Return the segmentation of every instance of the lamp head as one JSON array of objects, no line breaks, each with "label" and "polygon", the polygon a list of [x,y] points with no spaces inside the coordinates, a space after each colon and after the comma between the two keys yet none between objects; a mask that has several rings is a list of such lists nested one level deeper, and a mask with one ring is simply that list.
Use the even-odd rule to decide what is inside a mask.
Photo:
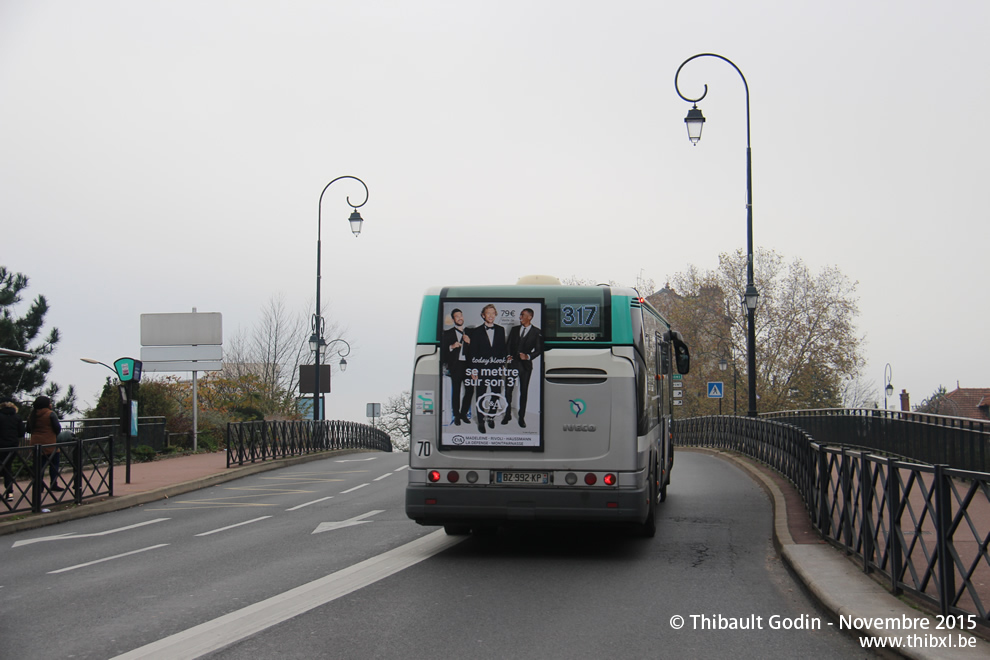
[{"label": "lamp head", "polygon": [[687,128],[689,139],[695,147],[700,140],[703,126],[706,120],[699,108],[694,104],[684,120]]},{"label": "lamp head", "polygon": [[355,208],[350,215],[349,220],[351,230],[355,237],[359,235],[362,229],[363,219],[357,209]]},{"label": "lamp head", "polygon": [[755,310],[758,302],[759,294],[754,285],[748,285],[743,298],[744,307],[748,310]]},{"label": "lamp head", "polygon": [[339,365],[342,372],[346,371],[347,363],[346,359],[342,357],[340,360]]}]

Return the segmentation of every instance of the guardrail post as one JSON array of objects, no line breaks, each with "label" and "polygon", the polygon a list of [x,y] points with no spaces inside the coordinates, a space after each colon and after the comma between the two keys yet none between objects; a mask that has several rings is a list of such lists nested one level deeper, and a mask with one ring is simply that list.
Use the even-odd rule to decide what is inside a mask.
[{"label": "guardrail post", "polygon": [[899,596],[902,592],[900,585],[900,577],[902,570],[902,551],[898,533],[900,526],[899,516],[900,502],[900,485],[899,468],[895,459],[887,457],[886,462],[887,471],[886,494],[888,509],[887,515],[888,523],[888,562],[891,579],[891,593]]},{"label": "guardrail post", "polygon": [[33,453],[32,466],[32,511],[35,513],[40,513],[43,487],[43,470],[41,445],[33,445],[31,448]]},{"label": "guardrail post", "polygon": [[864,562],[863,568],[865,573],[871,573],[871,564],[874,554],[874,530],[872,510],[873,493],[870,463],[865,452],[860,452],[860,484],[861,506],[861,519],[862,551]]},{"label": "guardrail post", "polygon": [[73,479],[74,501],[77,505],[81,504],[83,500],[82,495],[82,486],[83,478],[82,474],[83,462],[83,444],[82,439],[77,437],[75,440],[75,447],[73,453]]},{"label": "guardrail post", "polygon": [[852,553],[853,535],[852,524],[851,479],[849,473],[849,458],[846,448],[842,447],[841,452],[840,475],[841,481],[842,501],[840,509],[841,531],[843,536],[847,554]]},{"label": "guardrail post", "polygon": [[831,526],[831,522],[828,512],[827,498],[828,494],[828,478],[827,473],[828,467],[827,446],[820,443],[818,453],[818,475],[819,507],[819,517],[818,522],[819,532],[826,537],[830,536]]},{"label": "guardrail post", "polygon": [[939,564],[939,596],[941,615],[949,614],[955,590],[954,566],[949,554],[949,546],[951,541],[950,532],[952,521],[950,477],[944,473],[949,465],[939,464],[934,466],[935,484],[935,518],[938,560]]}]

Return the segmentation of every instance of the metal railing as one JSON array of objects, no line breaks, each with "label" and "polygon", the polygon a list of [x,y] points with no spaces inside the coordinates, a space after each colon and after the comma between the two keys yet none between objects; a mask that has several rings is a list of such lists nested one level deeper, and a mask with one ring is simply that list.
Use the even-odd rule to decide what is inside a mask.
[{"label": "metal railing", "polygon": [[[61,420],[62,429],[71,431],[78,437],[85,438],[102,437],[112,434],[117,439],[116,448],[119,454],[123,452],[125,443],[123,441],[124,431],[121,430],[119,418],[91,418],[93,419]],[[165,430],[166,418],[162,416],[138,417],[138,435],[132,440],[132,447],[143,445],[149,446],[160,453],[168,446],[168,435]]]},{"label": "metal railing", "polygon": [[226,433],[227,467],[262,461],[340,449],[365,449],[392,452],[390,436],[383,431],[364,424],[340,421],[252,421],[228,424]]},{"label": "metal railing", "polygon": [[[80,438],[51,445],[10,448],[0,448],[0,472],[2,472],[5,492],[8,486],[12,499],[8,500],[4,497],[0,506],[0,515],[29,511],[37,513],[50,506],[72,502],[78,504],[95,497],[113,494],[113,461],[114,441],[112,435],[94,438]],[[51,454],[45,454],[45,448],[55,448]]]},{"label": "metal railing", "polygon": [[773,419],[802,428],[819,442],[860,447],[903,457],[930,464],[947,464],[959,469],[990,473],[990,423],[974,419],[901,411],[870,409],[818,409],[768,413],[760,416],[765,419]]},{"label": "metal railing", "polygon": [[946,465],[921,465],[846,447],[826,446],[801,428],[763,418],[716,416],[675,420],[673,431],[677,445],[733,450],[756,458],[790,479],[803,497],[813,523],[825,539],[858,557],[866,572],[877,571],[886,577],[893,594],[908,592],[937,608],[943,614],[973,614],[983,626],[990,626],[990,474],[952,468]]}]

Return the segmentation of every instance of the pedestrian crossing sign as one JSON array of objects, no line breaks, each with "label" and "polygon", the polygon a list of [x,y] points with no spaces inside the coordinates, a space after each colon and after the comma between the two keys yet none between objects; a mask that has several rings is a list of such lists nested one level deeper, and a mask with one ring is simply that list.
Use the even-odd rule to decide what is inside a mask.
[{"label": "pedestrian crossing sign", "polygon": [[708,382],[707,385],[708,394],[708,398],[723,398],[723,382]]}]

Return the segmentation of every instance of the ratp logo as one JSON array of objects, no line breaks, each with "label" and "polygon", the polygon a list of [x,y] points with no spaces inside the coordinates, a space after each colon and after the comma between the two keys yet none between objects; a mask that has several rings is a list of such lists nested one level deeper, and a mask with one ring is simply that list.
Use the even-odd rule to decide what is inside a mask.
[{"label": "ratp logo", "polygon": [[576,418],[580,417],[586,410],[586,403],[581,399],[572,399],[574,400],[569,400],[571,413],[574,413]]}]

